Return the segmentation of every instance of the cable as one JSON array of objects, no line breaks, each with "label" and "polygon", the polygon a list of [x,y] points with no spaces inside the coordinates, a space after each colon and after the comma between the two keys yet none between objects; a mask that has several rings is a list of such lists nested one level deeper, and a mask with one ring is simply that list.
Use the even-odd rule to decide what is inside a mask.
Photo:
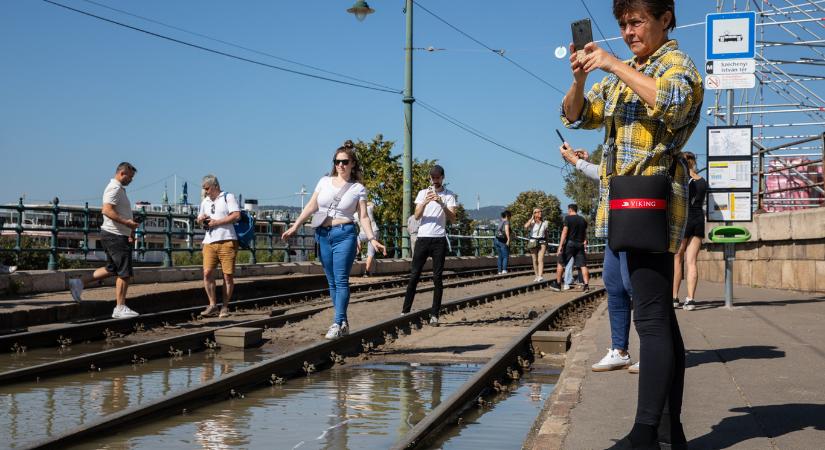
[{"label": "cable", "polygon": [[478,130],[467,124],[462,122],[457,119],[418,99],[416,99],[416,103],[420,104],[422,108],[426,110],[459,128],[483,140],[511,153],[518,155],[538,163],[552,167],[561,169],[562,167],[539,159],[502,144]]},{"label": "cable", "polygon": [[566,92],[553,85],[510,58],[504,55],[504,51],[492,48],[448,22],[416,1],[413,0],[413,3],[426,12],[449,27],[476,43],[506,60],[534,78],[565,96]]},{"label": "cable", "polygon": [[582,4],[595,25],[604,42],[606,42],[610,51],[613,55],[617,55],[616,54],[609,42],[606,39],[606,37],[602,31],[595,18],[584,1],[585,0],[580,0],[581,4]]},{"label": "cable", "polygon": [[226,57],[273,69],[320,80],[371,90],[396,94],[401,94],[402,91],[364,85],[335,79],[290,69],[243,57],[181,40],[133,26],[100,16],[50,0],[41,0],[47,3],[84,15],[116,25],[156,37],[176,43]]},{"label": "cable", "polygon": [[165,23],[154,19],[139,15],[90,0],[81,0],[88,3],[120,13],[169,28],[216,42],[271,58],[332,75],[392,90],[397,90],[392,87],[327,70],[317,67],[292,60],[244,46],[196,32]]}]

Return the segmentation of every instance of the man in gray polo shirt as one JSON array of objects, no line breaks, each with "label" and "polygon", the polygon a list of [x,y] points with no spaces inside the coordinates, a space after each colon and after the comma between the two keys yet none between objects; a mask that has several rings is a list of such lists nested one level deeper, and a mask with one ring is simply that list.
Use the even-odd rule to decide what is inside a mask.
[{"label": "man in gray polo shirt", "polygon": [[88,283],[98,281],[116,275],[116,306],[112,314],[112,318],[125,318],[134,317],[140,315],[125,304],[129,280],[133,276],[132,257],[132,251],[135,236],[134,231],[139,225],[133,218],[131,204],[126,194],[125,187],[129,185],[137,171],[133,165],[127,162],[122,162],[117,167],[115,175],[110,181],[104,192],[102,202],[103,223],[101,227],[101,241],[107,256],[107,266],[96,269],[91,275],[69,280],[69,285],[72,296],[76,303],[80,301],[84,286]]}]

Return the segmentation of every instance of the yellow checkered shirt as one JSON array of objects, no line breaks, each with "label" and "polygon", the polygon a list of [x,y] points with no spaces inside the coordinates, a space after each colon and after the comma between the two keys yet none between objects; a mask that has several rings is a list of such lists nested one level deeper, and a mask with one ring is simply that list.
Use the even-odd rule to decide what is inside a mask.
[{"label": "yellow checkered shirt", "polygon": [[[699,122],[703,97],[703,86],[701,76],[689,56],[678,49],[678,43],[671,39],[649,57],[644,65],[638,66],[634,58],[624,63],[656,80],[657,93],[655,105],[648,105],[613,73],[596,83],[586,94],[583,111],[579,120],[574,122],[567,120],[562,107],[560,119],[567,128],[597,129],[605,125],[605,141],[610,134],[610,127],[616,130],[616,169],[613,175],[653,175],[666,174],[671,164],[672,156],[680,152]],[[669,206],[670,222],[670,252],[677,252],[683,235],[687,214],[687,172],[682,164],[677,164]],[[600,166],[600,197],[595,226],[596,236],[607,237],[608,195],[609,178],[606,174],[606,164]]]}]

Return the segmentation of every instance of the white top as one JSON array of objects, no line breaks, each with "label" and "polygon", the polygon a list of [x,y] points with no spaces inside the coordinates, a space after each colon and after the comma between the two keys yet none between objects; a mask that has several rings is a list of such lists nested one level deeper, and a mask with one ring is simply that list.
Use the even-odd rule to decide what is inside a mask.
[{"label": "white top", "polygon": [[[441,205],[436,202],[430,202],[425,207],[417,232],[417,238],[428,237],[446,237],[446,215]],[[442,191],[437,193],[446,207],[451,208],[455,208],[457,204],[455,194],[444,187]],[[424,203],[428,190],[427,188],[419,191],[415,200],[416,204]]]},{"label": "white top", "polygon": [[367,193],[365,187],[360,183],[353,183],[340,200],[335,208],[330,208],[335,202],[335,197],[341,189],[341,186],[337,187],[333,185],[333,181],[334,177],[326,176],[321,178],[315,188],[314,192],[320,193],[317,198],[319,212],[326,212],[327,216],[333,219],[349,219],[353,218],[357,209],[358,202],[362,200],[367,201]]},{"label": "white top", "polygon": [[[130,202],[126,194],[125,187],[117,180],[113,178],[106,187],[103,194],[102,203],[113,205],[115,212],[121,217],[128,220],[133,219],[133,215]],[[101,230],[114,234],[124,236],[130,236],[132,232],[131,228],[123,224],[115,222],[107,216],[103,215],[103,222],[101,226]]]},{"label": "white top", "polygon": [[[237,212],[241,210],[233,193],[221,192],[214,201],[208,196],[203,199],[200,206],[199,214],[205,214],[211,219],[222,219],[227,217],[233,212]],[[233,240],[238,240],[232,223],[228,223],[220,226],[212,227],[204,234],[203,244],[207,244],[220,241]]]},{"label": "white top", "polygon": [[534,239],[542,239],[545,237],[546,229],[549,222],[545,220],[540,223],[534,223],[531,230],[530,237]]}]

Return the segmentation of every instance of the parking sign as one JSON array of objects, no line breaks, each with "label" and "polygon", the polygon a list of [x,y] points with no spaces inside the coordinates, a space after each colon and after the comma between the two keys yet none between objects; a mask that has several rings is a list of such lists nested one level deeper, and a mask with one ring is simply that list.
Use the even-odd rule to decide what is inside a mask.
[{"label": "parking sign", "polygon": [[756,12],[750,11],[748,12],[720,13],[707,14],[706,19],[706,60],[712,60],[724,59],[755,58],[755,32]]}]

